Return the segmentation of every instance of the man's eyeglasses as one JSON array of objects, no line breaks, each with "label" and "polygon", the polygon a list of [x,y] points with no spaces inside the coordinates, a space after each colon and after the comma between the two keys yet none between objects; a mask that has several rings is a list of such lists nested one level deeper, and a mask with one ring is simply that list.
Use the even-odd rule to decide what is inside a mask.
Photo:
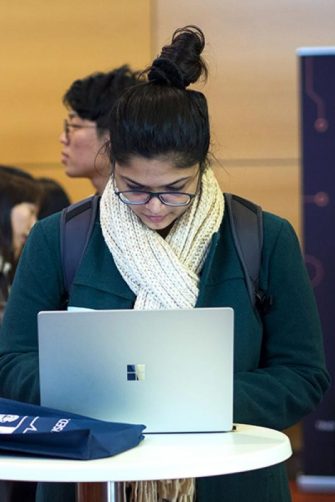
[{"label": "man's eyeglasses", "polygon": [[115,190],[115,193],[119,198],[122,202],[128,205],[143,205],[148,203],[152,198],[157,197],[162,204],[169,206],[185,206],[189,205],[191,201],[197,194],[193,194],[181,192],[156,192],[136,191],[132,190],[122,191]]},{"label": "man's eyeglasses", "polygon": [[70,122],[66,119],[65,118],[63,128],[66,139],[68,140],[70,136],[71,130],[72,129],[77,130],[75,129],[92,128],[96,128],[96,125],[84,125],[68,123]]}]

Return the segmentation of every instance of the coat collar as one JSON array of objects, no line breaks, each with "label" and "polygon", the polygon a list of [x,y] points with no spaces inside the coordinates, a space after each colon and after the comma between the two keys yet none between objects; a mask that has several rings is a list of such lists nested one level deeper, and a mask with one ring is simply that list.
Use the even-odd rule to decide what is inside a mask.
[{"label": "coat collar", "polygon": [[74,280],[74,285],[81,285],[93,288],[130,300],[134,301],[135,295],[124,280],[119,271],[109,250],[104,241],[101,231],[99,221],[97,221],[90,241],[86,252],[83,258],[82,262]]}]

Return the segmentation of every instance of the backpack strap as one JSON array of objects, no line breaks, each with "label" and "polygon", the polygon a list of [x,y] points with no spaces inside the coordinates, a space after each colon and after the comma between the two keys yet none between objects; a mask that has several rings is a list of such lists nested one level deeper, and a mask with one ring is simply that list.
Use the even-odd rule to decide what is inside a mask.
[{"label": "backpack strap", "polygon": [[230,222],[235,247],[239,257],[244,274],[249,295],[253,306],[257,308],[261,313],[265,313],[272,303],[271,298],[266,296],[264,292],[259,287],[259,275],[260,271],[263,242],[263,220],[261,207],[244,198],[229,193],[225,193],[225,200]]},{"label": "backpack strap", "polygon": [[61,256],[63,271],[65,290],[68,296],[75,274],[78,269],[92,232],[96,217],[97,212],[99,205],[100,196],[95,195],[71,205],[62,210],[60,222],[60,236]]}]

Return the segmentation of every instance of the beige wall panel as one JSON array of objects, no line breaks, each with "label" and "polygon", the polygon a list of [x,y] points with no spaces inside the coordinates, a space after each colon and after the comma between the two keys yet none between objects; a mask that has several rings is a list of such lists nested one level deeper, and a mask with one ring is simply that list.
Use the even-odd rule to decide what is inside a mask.
[{"label": "beige wall panel", "polygon": [[104,71],[127,62],[135,68],[141,68],[148,62],[151,51],[150,26],[150,0],[70,0],[59,0],[55,2],[48,0],[0,0],[0,45],[1,49],[0,68],[0,104],[1,108],[0,121],[0,162],[21,165],[25,163],[45,166],[59,162],[59,147],[58,140],[65,112],[61,102],[63,94],[75,78],[82,77],[94,71],[100,70]]},{"label": "beige wall panel", "polygon": [[230,167],[222,166],[215,167],[215,172],[223,191],[234,193],[251,200],[262,206],[263,209],[281,216],[289,220],[295,229],[299,237],[301,236],[301,230],[300,217],[301,213],[300,196],[300,186],[299,165],[293,162],[289,163],[284,163],[269,167],[258,165],[253,165],[246,162],[246,165]]},{"label": "beige wall panel", "polygon": [[204,90],[209,100],[217,156],[227,158],[297,158],[299,153],[298,136],[298,98],[296,49],[301,46],[312,45],[334,45],[335,13],[335,1],[331,0],[247,0],[241,3],[234,0],[168,0],[155,0],[154,43],[155,52],[167,41],[175,28],[188,24],[197,24],[204,30],[207,40],[206,57],[210,67],[210,79]]}]

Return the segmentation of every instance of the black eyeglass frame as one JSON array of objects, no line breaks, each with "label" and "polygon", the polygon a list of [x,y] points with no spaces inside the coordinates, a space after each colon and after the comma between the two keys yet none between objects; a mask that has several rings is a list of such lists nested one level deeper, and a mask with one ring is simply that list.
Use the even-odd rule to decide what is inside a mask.
[{"label": "black eyeglass frame", "polygon": [[[152,192],[137,190],[133,190],[119,191],[116,189],[114,189],[114,192],[124,204],[129,205],[144,205],[148,203],[152,198],[157,197],[161,203],[167,206],[174,207],[179,207],[188,206],[191,202],[193,198],[197,195],[197,192],[193,194],[184,192],[174,192],[170,191],[158,192]],[[146,194],[147,198],[145,201],[137,202],[122,199],[123,194],[128,194],[126,193]],[[176,196],[180,195],[187,196],[189,200],[184,203],[169,203],[164,200],[164,195],[172,195]]]},{"label": "black eyeglass frame", "polygon": [[74,124],[68,123],[70,122],[66,119],[64,119],[63,128],[64,133],[66,138],[68,139],[70,136],[71,128],[76,129],[92,128],[96,128],[96,125],[88,125]]}]

